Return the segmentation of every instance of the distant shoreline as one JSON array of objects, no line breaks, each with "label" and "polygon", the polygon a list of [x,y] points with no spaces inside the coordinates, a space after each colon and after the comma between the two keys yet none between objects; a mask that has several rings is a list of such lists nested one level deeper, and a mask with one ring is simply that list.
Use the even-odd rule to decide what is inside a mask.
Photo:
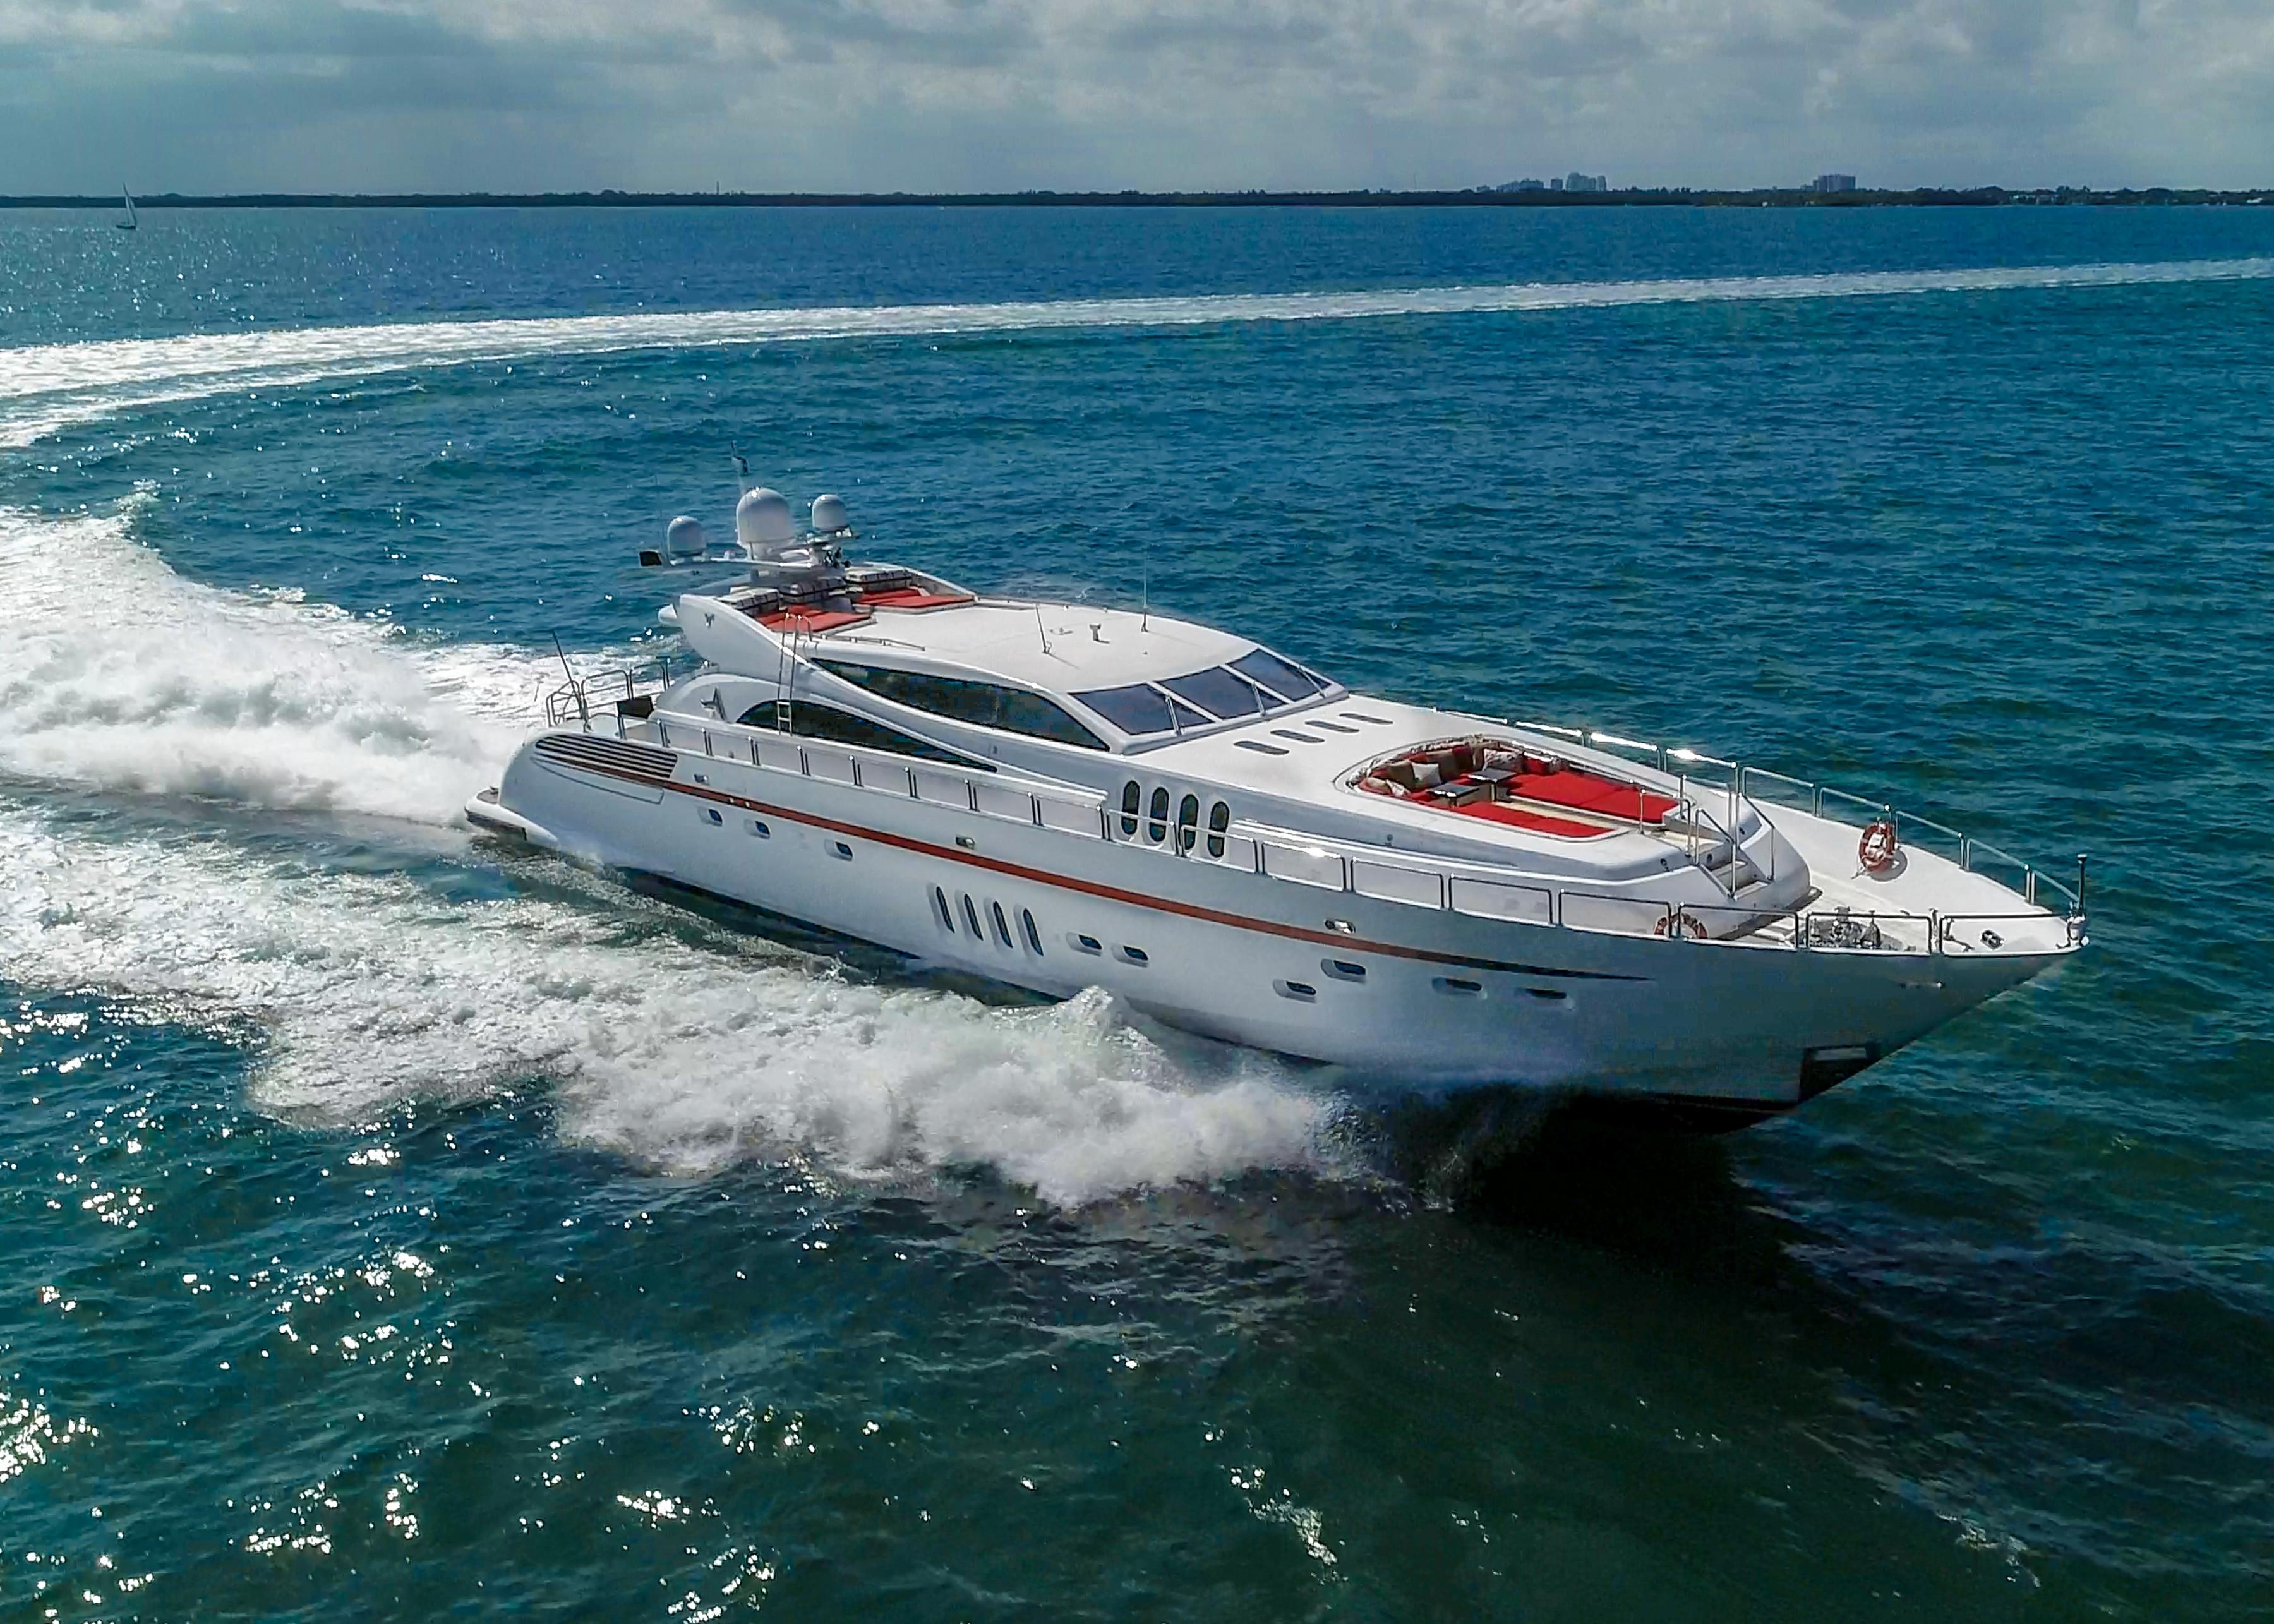
[{"label": "distant shoreline", "polygon": [[[1798,187],[1736,191],[1653,188],[1602,192],[1514,191],[1303,192],[864,193],[631,192],[300,194],[137,194],[135,203],[143,209],[292,208],[1015,207],[1649,207],[1855,208],[1858,207],[2051,206],[2121,207],[2267,207],[2274,188],[2239,191],[2165,188],[2107,190],[2076,188],[1819,192]],[[0,208],[118,209],[121,199],[115,195],[0,196]]]}]

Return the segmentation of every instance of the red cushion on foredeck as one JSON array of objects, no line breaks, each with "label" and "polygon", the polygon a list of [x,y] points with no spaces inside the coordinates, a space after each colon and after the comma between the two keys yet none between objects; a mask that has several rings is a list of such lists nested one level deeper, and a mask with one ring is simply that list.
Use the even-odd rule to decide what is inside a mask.
[{"label": "red cushion on foredeck", "polygon": [[1449,811],[1562,838],[1588,838],[1613,832],[1600,826],[1557,817],[1509,804],[1480,801],[1464,806],[1444,808]]},{"label": "red cushion on foredeck", "polygon": [[865,610],[849,612],[791,610],[759,616],[761,623],[771,628],[787,629],[798,634],[817,634],[862,622],[871,618]]},{"label": "red cushion on foredeck", "polygon": [[1672,799],[1641,790],[1638,786],[1617,783],[1585,771],[1567,771],[1547,774],[1525,774],[1507,781],[1506,790],[1514,796],[1625,819],[1659,822],[1675,806]]},{"label": "red cushion on foredeck", "polygon": [[912,586],[865,593],[862,601],[869,606],[901,611],[915,611],[974,602],[973,596],[968,593],[950,594],[929,593]]}]

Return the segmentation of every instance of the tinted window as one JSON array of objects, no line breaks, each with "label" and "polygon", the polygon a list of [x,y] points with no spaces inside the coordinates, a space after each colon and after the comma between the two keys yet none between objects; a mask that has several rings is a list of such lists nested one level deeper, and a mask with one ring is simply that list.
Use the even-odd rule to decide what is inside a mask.
[{"label": "tinted window", "polygon": [[[867,718],[811,702],[800,702],[791,708],[791,732],[797,735],[884,752],[965,766],[987,765]],[[770,700],[751,708],[739,718],[740,724],[772,729],[776,726],[775,704]]]},{"label": "tinted window", "polygon": [[1105,742],[1054,703],[1038,695],[993,684],[826,660],[816,662],[838,676],[897,703],[958,721],[1099,750],[1107,749]]},{"label": "tinted window", "polygon": [[1260,648],[1230,664],[1234,670],[1291,701],[1306,698],[1323,690],[1324,684],[1315,677],[1268,650]]},{"label": "tinted window", "polygon": [[1223,667],[1216,667],[1166,680],[1163,685],[1215,717],[1227,718],[1260,714],[1261,703],[1254,688]]},{"label": "tinted window", "polygon": [[1114,688],[1078,693],[1073,696],[1133,736],[1171,731],[1174,725],[1169,702],[1160,692],[1143,683]]}]

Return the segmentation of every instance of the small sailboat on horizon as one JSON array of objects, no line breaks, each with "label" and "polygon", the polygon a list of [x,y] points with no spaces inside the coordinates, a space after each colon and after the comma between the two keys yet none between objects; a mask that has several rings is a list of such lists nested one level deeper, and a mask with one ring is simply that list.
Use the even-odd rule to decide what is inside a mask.
[{"label": "small sailboat on horizon", "polygon": [[124,208],[124,217],[113,222],[116,229],[131,231],[138,229],[139,222],[131,192],[122,186],[122,198]]}]

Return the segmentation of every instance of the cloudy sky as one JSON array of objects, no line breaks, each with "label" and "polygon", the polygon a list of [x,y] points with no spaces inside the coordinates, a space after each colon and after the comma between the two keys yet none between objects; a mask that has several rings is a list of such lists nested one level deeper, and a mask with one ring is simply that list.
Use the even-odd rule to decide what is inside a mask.
[{"label": "cloudy sky", "polygon": [[2274,184],[2274,0],[0,0],[0,192],[485,189],[953,190],[1013,188],[1460,186],[1584,168],[1621,184],[1782,184],[1835,168],[1883,184]]}]

